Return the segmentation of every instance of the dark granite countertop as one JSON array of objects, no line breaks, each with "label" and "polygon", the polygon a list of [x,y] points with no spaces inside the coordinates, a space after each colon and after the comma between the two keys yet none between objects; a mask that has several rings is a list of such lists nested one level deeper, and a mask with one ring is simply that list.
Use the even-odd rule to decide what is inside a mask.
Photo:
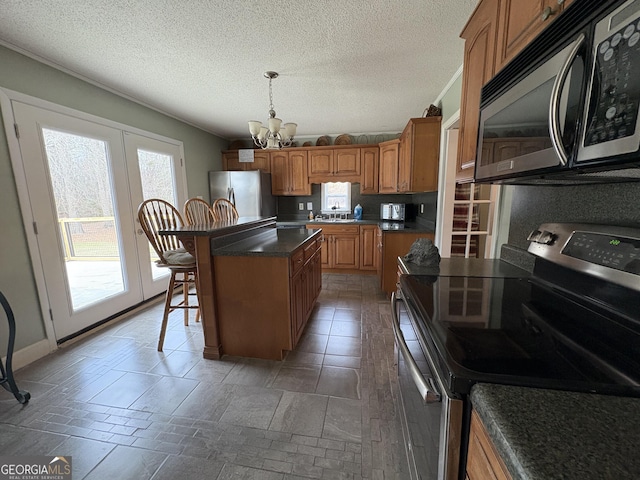
[{"label": "dark granite countertop", "polygon": [[420,266],[413,263],[404,261],[402,257],[398,257],[400,265],[410,274],[421,275],[460,276],[503,278],[526,278],[531,275],[528,271],[506,262],[498,259],[487,259],[465,258],[454,257],[450,258],[442,258],[438,268]]},{"label": "dark granite countertop", "polygon": [[538,480],[569,479],[591,480],[636,478],[640,469],[640,456],[637,452],[637,447],[640,443],[640,399],[591,394],[487,384],[477,384],[472,389],[471,400],[496,448],[514,479]]},{"label": "dark granite countertop", "polygon": [[287,257],[310,238],[320,235],[320,230],[316,230],[303,228],[289,229],[283,229],[269,228],[262,232],[220,247],[212,249],[212,256],[264,256]]}]

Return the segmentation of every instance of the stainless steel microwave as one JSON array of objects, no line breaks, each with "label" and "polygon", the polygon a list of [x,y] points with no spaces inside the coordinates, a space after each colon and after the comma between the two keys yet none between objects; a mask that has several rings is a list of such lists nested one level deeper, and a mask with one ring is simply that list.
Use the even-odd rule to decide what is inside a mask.
[{"label": "stainless steel microwave", "polygon": [[489,82],[482,88],[475,182],[538,184],[564,184],[590,182],[640,181],[640,0],[620,0],[603,2],[599,0],[575,0],[560,17],[539,35]]}]

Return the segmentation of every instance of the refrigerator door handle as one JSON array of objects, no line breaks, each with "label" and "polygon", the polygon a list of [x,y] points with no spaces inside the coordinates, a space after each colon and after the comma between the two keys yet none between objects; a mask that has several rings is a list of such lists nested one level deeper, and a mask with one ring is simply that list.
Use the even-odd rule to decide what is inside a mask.
[{"label": "refrigerator door handle", "polygon": [[235,206],[236,203],[235,198],[235,193],[233,187],[229,188],[228,200]]}]

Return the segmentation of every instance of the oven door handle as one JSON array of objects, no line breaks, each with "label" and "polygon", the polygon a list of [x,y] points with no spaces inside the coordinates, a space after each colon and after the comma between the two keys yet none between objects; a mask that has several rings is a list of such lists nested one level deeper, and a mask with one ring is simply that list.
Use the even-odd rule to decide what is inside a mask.
[{"label": "oven door handle", "polygon": [[402,299],[396,297],[396,293],[394,291],[391,296],[392,318],[392,324],[396,343],[400,352],[405,360],[411,376],[420,395],[425,403],[437,403],[442,401],[442,396],[437,390],[435,384],[434,379],[423,376],[412,355],[408,348],[399,324],[399,320],[397,312],[397,305]]},{"label": "oven door handle", "polygon": [[549,117],[550,133],[550,138],[553,146],[558,155],[562,165],[565,166],[568,164],[568,156],[562,141],[562,133],[560,127],[560,97],[570,70],[574,60],[578,55],[579,50],[586,38],[583,32],[575,42],[572,47],[564,64],[556,77],[552,90],[550,101]]}]

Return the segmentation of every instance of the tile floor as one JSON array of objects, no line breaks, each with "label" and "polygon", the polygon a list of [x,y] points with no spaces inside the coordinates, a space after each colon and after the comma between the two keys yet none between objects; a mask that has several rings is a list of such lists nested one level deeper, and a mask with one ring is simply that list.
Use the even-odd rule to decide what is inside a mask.
[{"label": "tile floor", "polygon": [[281,362],[224,356],[220,361],[202,359],[203,340],[200,324],[183,325],[181,312],[172,313],[163,352],[155,351],[162,306],[158,303],[134,316],[118,322],[16,372],[19,388],[30,391],[32,399],[25,407],[0,388],[0,454],[72,456],[74,479],[192,479],[402,479],[408,477],[399,419],[394,404],[395,393],[393,347],[389,303],[378,288],[376,276],[323,274],[323,290],[300,344]]}]

